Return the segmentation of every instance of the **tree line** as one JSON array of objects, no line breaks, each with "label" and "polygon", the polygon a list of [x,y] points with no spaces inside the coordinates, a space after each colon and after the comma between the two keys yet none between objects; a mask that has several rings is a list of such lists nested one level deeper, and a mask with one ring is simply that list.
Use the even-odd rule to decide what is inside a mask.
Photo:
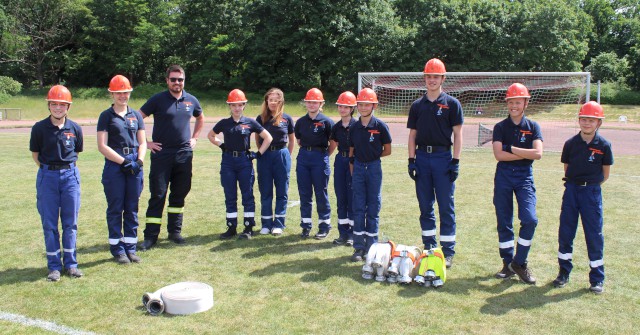
[{"label": "tree line", "polygon": [[640,90],[640,11],[635,0],[247,0],[0,0],[0,76],[12,77],[27,87],[47,86],[59,82],[76,87],[103,87],[114,74],[125,74],[136,85],[161,82],[166,68],[171,63],[181,64],[187,71],[189,86],[201,89],[228,89],[237,87],[258,91],[277,86],[283,89],[300,91],[315,86],[335,92],[356,87],[358,72],[387,71],[421,71],[427,58],[438,57],[445,62],[449,71],[592,71],[595,80],[613,81]]}]

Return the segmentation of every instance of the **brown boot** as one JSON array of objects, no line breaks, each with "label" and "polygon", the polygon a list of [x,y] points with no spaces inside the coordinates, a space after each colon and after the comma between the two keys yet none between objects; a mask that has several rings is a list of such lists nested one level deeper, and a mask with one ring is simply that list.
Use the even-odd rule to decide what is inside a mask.
[{"label": "brown boot", "polygon": [[509,265],[509,269],[517,275],[524,282],[528,284],[534,284],[536,283],[536,279],[532,274],[528,268],[526,263],[522,265],[520,265],[512,261]]}]

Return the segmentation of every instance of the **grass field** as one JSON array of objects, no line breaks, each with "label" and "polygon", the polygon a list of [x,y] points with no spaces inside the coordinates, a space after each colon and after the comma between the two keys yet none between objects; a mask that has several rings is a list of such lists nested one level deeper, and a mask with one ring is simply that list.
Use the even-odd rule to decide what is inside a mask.
[{"label": "grass field", "polygon": [[[29,96],[15,96],[0,106],[0,108],[22,108],[22,118],[26,120],[38,120],[47,117],[48,113],[43,97]],[[75,99],[69,116],[74,119],[97,119],[100,113],[112,103],[108,98],[101,99],[93,98],[85,99]],[[561,105],[554,108],[549,112],[549,107],[545,108],[546,112],[531,113],[533,118],[538,121],[574,121],[580,106],[574,104],[569,105]],[[607,121],[606,127],[611,123],[615,124],[621,115],[627,116],[628,124],[640,124],[640,106],[630,106],[604,105]],[[217,97],[210,97],[206,95],[197,95],[207,117],[224,117],[229,115],[228,108],[224,99]],[[254,117],[260,114],[260,108],[262,101],[262,96],[253,94],[249,96],[249,102],[246,108],[245,115]],[[300,101],[287,98],[285,111],[294,117],[303,116],[306,112]],[[328,115],[338,117],[334,99],[327,97],[326,105],[323,112]],[[147,97],[139,98],[134,93],[129,103],[132,108],[139,109],[146,101]],[[503,111],[497,115],[489,114],[500,119],[505,117],[504,104],[499,106],[487,107],[487,111],[494,108]],[[476,115],[466,115],[467,122],[472,122]],[[480,118],[486,118],[483,114]]]},{"label": "grass field", "polygon": [[[103,159],[93,144],[96,137],[87,136],[79,162],[82,178],[82,204],[78,234],[78,259],[86,277],[75,280],[65,277],[58,283],[45,282],[46,262],[41,224],[35,205],[35,167],[28,151],[28,134],[0,134],[2,151],[0,177],[3,182],[0,206],[0,297],[0,312],[18,314],[80,330],[106,334],[128,333],[145,334],[377,334],[391,331],[398,334],[552,334],[637,334],[637,317],[640,313],[640,258],[637,247],[640,188],[637,156],[616,157],[611,179],[604,185],[606,265],[607,277],[604,295],[596,296],[588,292],[588,262],[581,230],[575,242],[575,267],[570,283],[564,289],[554,289],[550,284],[557,273],[557,229],[562,190],[562,170],[558,154],[547,154],[534,166],[538,198],[539,224],[530,255],[530,267],[539,280],[537,286],[529,286],[514,280],[493,280],[493,274],[500,268],[492,196],[495,162],[491,153],[482,149],[464,151],[456,194],[457,218],[457,254],[446,284],[439,290],[376,283],[361,279],[361,264],[348,262],[352,249],[331,245],[338,232],[334,229],[326,241],[299,240],[299,206],[290,207],[283,237],[259,236],[249,241],[220,241],[217,236],[224,231],[224,200],[219,178],[220,152],[202,140],[195,151],[193,188],[186,201],[184,233],[189,243],[180,247],[165,240],[165,231],[157,248],[141,254],[143,263],[124,266],[116,264],[109,253],[105,217],[106,202],[100,180]],[[406,147],[394,147],[392,156],[383,159],[384,178],[381,232],[398,243],[420,245],[418,206],[413,186],[406,173]],[[214,287],[215,306],[207,312],[188,316],[148,316],[140,301],[142,294],[179,281],[201,281]],[[0,319],[0,334],[51,334],[43,330]],[[145,187],[140,203],[141,222],[147,206],[148,191]],[[296,181],[293,172],[290,189],[290,201],[298,200]],[[330,185],[331,203],[335,206],[334,188]],[[334,211],[332,223],[338,222]]]}]

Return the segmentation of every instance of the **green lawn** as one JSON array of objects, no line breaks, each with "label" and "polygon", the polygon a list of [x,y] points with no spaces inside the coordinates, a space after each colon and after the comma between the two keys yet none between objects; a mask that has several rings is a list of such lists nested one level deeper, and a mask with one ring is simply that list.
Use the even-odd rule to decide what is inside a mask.
[{"label": "green lawn", "polygon": [[[40,120],[49,114],[43,97],[27,96],[15,96],[0,106],[0,108],[22,108],[22,118],[26,120]],[[111,105],[111,100],[94,98],[82,99],[76,98],[70,111],[71,119],[97,119],[100,113]],[[554,108],[548,107],[545,112],[532,113],[534,118],[539,121],[574,120],[579,109],[578,105],[561,105]],[[626,115],[629,124],[640,124],[640,106],[630,106],[604,105],[607,123],[617,123],[620,115]],[[197,95],[207,117],[224,117],[229,115],[225,100],[205,95]],[[306,111],[302,102],[285,97],[287,101],[285,111],[294,117],[304,115]],[[252,94],[244,114],[253,117],[259,115],[262,101],[262,97]],[[335,99],[328,98],[323,112],[330,116],[338,116],[337,110],[334,103]],[[148,97],[138,98],[134,92],[130,104],[131,108],[139,109],[146,101]],[[473,115],[466,115],[467,121],[472,122],[475,117],[484,118],[488,115],[477,116]],[[502,111],[504,105],[494,107]],[[498,118],[503,118],[505,113],[501,113]]]},{"label": "green lawn", "polygon": [[[116,264],[109,253],[105,220],[106,203],[100,180],[103,160],[94,145],[95,137],[88,137],[79,164],[82,177],[82,204],[78,234],[78,259],[86,277],[75,280],[65,277],[58,283],[45,282],[46,262],[41,226],[35,204],[35,167],[28,151],[28,134],[0,134],[2,149],[0,179],[5,180],[0,205],[0,233],[2,237],[0,265],[0,312],[19,314],[81,330],[107,334],[127,333],[150,334],[261,333],[298,334],[374,334],[391,331],[400,334],[529,334],[628,334],[636,332],[637,317],[640,313],[640,261],[637,247],[640,187],[637,156],[617,157],[610,180],[604,185],[606,260],[607,277],[604,295],[596,296],[588,292],[588,262],[582,232],[576,237],[575,268],[570,283],[563,289],[554,289],[550,284],[557,272],[557,228],[562,190],[559,154],[548,154],[534,166],[538,197],[539,224],[530,256],[530,266],[539,281],[535,287],[512,280],[493,280],[493,274],[501,267],[492,201],[492,185],[495,163],[492,154],[485,150],[464,150],[456,195],[458,230],[457,255],[445,286],[439,290],[384,284],[361,280],[361,264],[350,263],[351,248],[333,246],[330,241],[338,235],[335,228],[326,241],[299,240],[299,206],[290,208],[283,237],[259,236],[249,241],[220,241],[217,236],[225,230],[224,198],[219,178],[220,151],[204,141],[200,143],[195,152],[193,188],[186,201],[184,233],[189,243],[181,247],[167,241],[163,231],[158,248],[141,254],[143,263],[124,266]],[[384,178],[381,233],[399,243],[420,245],[419,213],[413,186],[406,174],[406,147],[394,147],[392,156],[383,159]],[[201,281],[213,286],[215,305],[210,311],[189,316],[148,316],[140,303],[142,294],[179,281]],[[1,333],[47,333],[39,329],[0,320]],[[290,200],[298,200],[296,180],[293,172],[290,189]],[[147,205],[148,192],[145,188],[140,202],[142,222]],[[331,202],[335,206],[334,188],[330,185]],[[334,211],[332,223],[338,222]]]}]

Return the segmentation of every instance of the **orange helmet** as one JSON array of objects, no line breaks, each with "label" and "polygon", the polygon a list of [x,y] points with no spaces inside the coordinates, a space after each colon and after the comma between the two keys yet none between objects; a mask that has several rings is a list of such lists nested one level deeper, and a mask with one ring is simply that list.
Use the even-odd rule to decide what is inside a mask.
[{"label": "orange helmet", "polygon": [[529,98],[531,97],[528,90],[523,84],[519,83],[515,83],[511,85],[510,85],[508,89],[507,90],[505,100],[513,99],[514,98]]},{"label": "orange helmet", "polygon": [[50,102],[62,102],[70,104],[72,104],[72,97],[70,92],[65,86],[61,85],[55,85],[48,92],[46,100]]},{"label": "orange helmet", "polygon": [[594,101],[590,101],[586,103],[580,108],[580,109],[578,117],[581,118],[590,118],[603,119],[605,118],[602,106],[596,102]]},{"label": "orange helmet", "polygon": [[342,93],[341,93],[336,103],[336,105],[350,106],[356,106],[356,96],[350,91],[346,91]]},{"label": "orange helmet", "polygon": [[125,76],[121,75],[117,75],[112,78],[110,82],[108,91],[113,93],[114,92],[129,92],[133,91],[130,82]]},{"label": "orange helmet", "polygon": [[444,63],[439,59],[435,58],[428,60],[425,65],[424,72],[424,74],[439,75],[445,75],[446,73],[446,69]]},{"label": "orange helmet", "polygon": [[325,101],[322,93],[319,89],[315,88],[311,88],[307,93],[304,99],[305,102],[323,102]]},{"label": "orange helmet", "polygon": [[234,89],[228,94],[228,98],[226,102],[227,104],[236,103],[245,103],[248,101],[244,93],[244,92],[239,89]]},{"label": "orange helmet", "polygon": [[363,88],[359,93],[357,97],[357,102],[360,103],[373,103],[377,104],[378,102],[377,95],[373,89],[369,88]]}]

